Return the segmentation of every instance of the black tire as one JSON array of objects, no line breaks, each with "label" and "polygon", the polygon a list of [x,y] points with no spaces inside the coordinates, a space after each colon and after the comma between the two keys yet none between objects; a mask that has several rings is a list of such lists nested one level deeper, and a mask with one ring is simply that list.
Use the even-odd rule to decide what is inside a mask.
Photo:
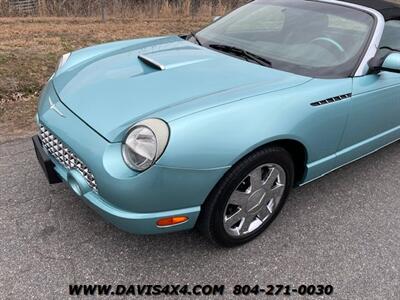
[{"label": "black tire", "polygon": [[[261,234],[274,220],[281,210],[286,200],[293,185],[294,177],[294,164],[291,155],[284,148],[272,146],[257,150],[244,158],[231,168],[219,182],[212,191],[203,205],[197,224],[197,229],[205,236],[213,242],[224,247],[232,247],[241,245],[252,240]],[[254,231],[243,237],[233,237],[225,231],[223,221],[225,208],[230,197],[237,187],[250,172],[260,166],[268,163],[277,164],[282,167],[286,175],[286,186],[282,198],[273,213],[265,223]]]}]

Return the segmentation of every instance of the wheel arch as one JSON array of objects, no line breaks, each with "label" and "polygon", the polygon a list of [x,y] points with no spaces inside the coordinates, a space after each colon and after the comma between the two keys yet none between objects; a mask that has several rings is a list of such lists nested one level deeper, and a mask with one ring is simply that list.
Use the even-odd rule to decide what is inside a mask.
[{"label": "wheel arch", "polygon": [[295,168],[295,175],[294,182],[295,186],[299,185],[304,179],[306,175],[307,167],[308,153],[306,147],[300,142],[296,140],[292,139],[282,139],[284,140],[279,140],[263,145],[263,147],[276,146],[281,147],[288,151],[292,158]]},{"label": "wheel arch", "polygon": [[261,149],[269,147],[280,147],[286,150],[291,156],[293,160],[295,171],[294,185],[297,186],[302,183],[302,182],[306,176],[307,170],[308,152],[306,146],[301,142],[295,139],[291,138],[283,138],[265,142],[251,149],[238,157],[232,165],[232,167],[240,161],[249,155]]}]

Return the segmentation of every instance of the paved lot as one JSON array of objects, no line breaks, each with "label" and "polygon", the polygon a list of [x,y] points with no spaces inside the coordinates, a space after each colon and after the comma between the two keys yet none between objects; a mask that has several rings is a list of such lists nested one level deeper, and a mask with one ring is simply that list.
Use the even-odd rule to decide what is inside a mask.
[{"label": "paved lot", "polygon": [[64,299],[68,297],[68,285],[72,283],[127,284],[225,284],[230,287],[238,283],[262,284],[332,284],[335,288],[335,296],[329,299],[400,299],[400,143],[395,144],[373,155],[294,192],[281,215],[265,234],[252,243],[236,249],[219,249],[209,244],[196,231],[160,236],[135,236],[124,233],[107,224],[67,189],[66,185],[48,186],[37,162],[29,139],[22,139],[0,145],[0,298],[24,299],[28,298],[47,299]]}]

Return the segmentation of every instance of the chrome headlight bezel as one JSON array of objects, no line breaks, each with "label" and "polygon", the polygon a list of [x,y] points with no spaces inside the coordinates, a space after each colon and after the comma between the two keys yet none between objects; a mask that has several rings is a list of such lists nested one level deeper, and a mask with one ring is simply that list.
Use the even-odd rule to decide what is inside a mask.
[{"label": "chrome headlight bezel", "polygon": [[[162,155],[167,147],[170,135],[170,130],[168,124],[164,121],[160,119],[147,119],[132,126],[127,132],[124,139],[121,147],[123,159],[126,165],[131,169],[138,172],[142,172],[145,171],[155,164]],[[135,152],[134,147],[130,147],[127,145],[129,138],[139,129],[144,128],[148,130],[153,134],[155,142],[154,145],[154,155],[151,160],[147,160],[147,164],[134,164],[134,154],[139,155]]]}]

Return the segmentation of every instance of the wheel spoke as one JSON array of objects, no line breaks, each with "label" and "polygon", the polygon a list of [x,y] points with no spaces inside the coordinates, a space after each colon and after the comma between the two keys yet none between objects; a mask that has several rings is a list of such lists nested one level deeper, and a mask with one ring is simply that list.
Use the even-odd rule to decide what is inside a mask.
[{"label": "wheel spoke", "polygon": [[262,167],[260,167],[256,169],[249,174],[250,179],[251,191],[253,192],[261,188],[264,184],[263,180],[262,179]]},{"label": "wheel spoke", "polygon": [[238,211],[231,216],[227,218],[225,218],[225,226],[226,228],[230,228],[235,224],[242,220],[246,216],[244,211],[243,209],[239,209]]},{"label": "wheel spoke", "polygon": [[272,210],[273,212],[274,201],[272,200],[271,199],[270,203],[262,208],[258,213],[257,216],[260,220],[260,221],[264,221],[270,214],[271,216]]},{"label": "wheel spoke", "polygon": [[265,188],[268,190],[272,189],[273,186],[277,179],[278,179],[279,175],[279,171],[275,167],[271,167],[273,168],[270,168],[270,171],[265,182]]},{"label": "wheel spoke", "polygon": [[267,207],[267,211],[268,209],[269,213],[273,214],[272,213],[275,208],[275,206],[276,202],[275,199],[273,199],[268,203]]},{"label": "wheel spoke", "polygon": [[281,197],[283,194],[285,189],[285,185],[281,184],[278,184],[277,186],[273,188],[270,192],[270,196],[271,195],[273,199],[277,199]]},{"label": "wheel spoke", "polygon": [[239,228],[239,233],[242,234],[243,234],[249,231],[249,228],[251,224],[254,220],[254,216],[250,215],[246,216],[242,222],[242,223]]},{"label": "wheel spoke", "polygon": [[241,207],[245,206],[246,202],[248,201],[249,196],[250,195],[244,192],[239,192],[241,191],[236,190],[231,196],[229,200],[229,204],[231,204],[236,205]]}]

